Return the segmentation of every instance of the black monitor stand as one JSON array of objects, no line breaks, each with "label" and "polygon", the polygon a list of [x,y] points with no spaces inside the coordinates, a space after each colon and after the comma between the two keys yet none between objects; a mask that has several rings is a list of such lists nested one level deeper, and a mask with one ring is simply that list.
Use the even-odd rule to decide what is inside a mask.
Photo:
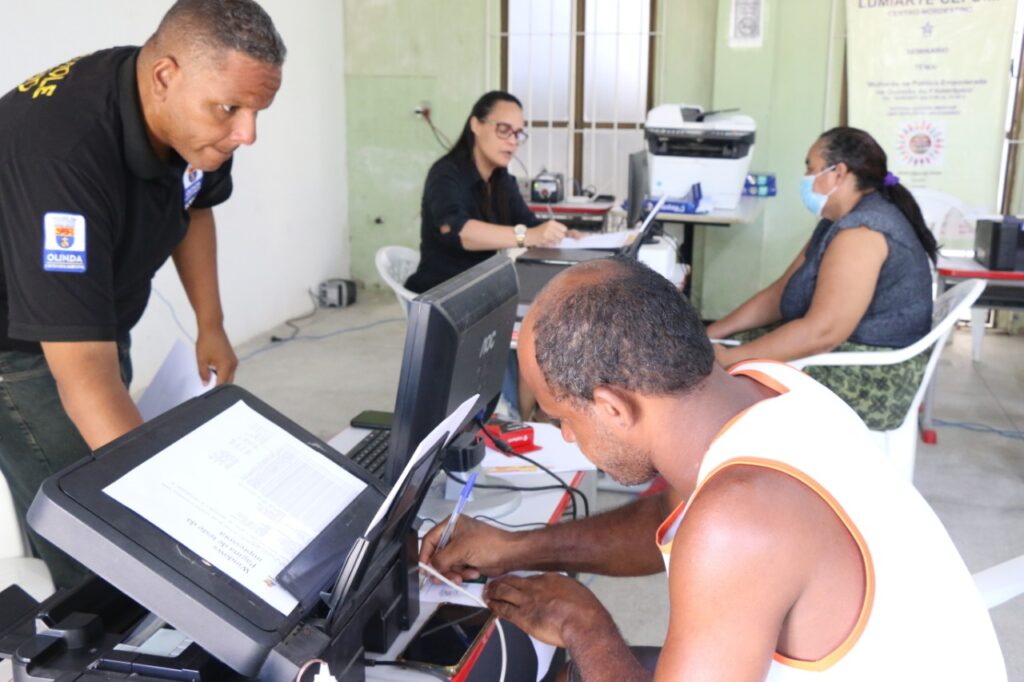
[{"label": "black monitor stand", "polygon": [[[60,680],[149,682],[159,680],[231,681],[251,679],[234,672],[194,642],[172,656],[116,650],[151,612],[93,574],[73,589],[60,591],[43,602],[37,602],[16,585],[0,592],[0,658],[11,658],[16,682],[38,682]],[[417,530],[409,529],[403,546],[377,581],[356,593],[343,615],[339,629],[331,635],[322,629],[323,612],[315,612],[298,623],[271,651],[259,679],[294,680],[303,663],[313,658],[327,660],[333,675],[342,682],[363,682],[365,653],[386,653],[401,631],[409,629],[419,614]]]}]

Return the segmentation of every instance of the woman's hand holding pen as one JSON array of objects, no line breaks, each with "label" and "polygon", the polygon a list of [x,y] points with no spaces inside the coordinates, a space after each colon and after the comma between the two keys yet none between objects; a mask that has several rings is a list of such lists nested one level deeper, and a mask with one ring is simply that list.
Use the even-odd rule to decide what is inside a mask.
[{"label": "woman's hand holding pen", "polygon": [[517,568],[512,562],[514,558],[513,548],[517,533],[504,531],[467,516],[461,516],[448,542],[442,549],[437,549],[448,519],[438,523],[422,540],[419,560],[432,565],[446,577],[457,583],[467,580],[475,580],[483,576],[501,575]]},{"label": "woman's hand holding pen", "polygon": [[580,234],[574,230],[569,230],[564,224],[552,219],[550,219],[535,227],[531,228],[527,231],[526,242],[526,247],[541,246],[555,246],[564,238],[579,238]]}]

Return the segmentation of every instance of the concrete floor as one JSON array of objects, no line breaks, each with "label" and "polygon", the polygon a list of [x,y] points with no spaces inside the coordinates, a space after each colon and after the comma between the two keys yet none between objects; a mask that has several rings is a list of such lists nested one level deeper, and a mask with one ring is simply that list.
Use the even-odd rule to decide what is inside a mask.
[{"label": "concrete floor", "polygon": [[[241,347],[237,382],[325,440],[346,426],[350,418],[363,409],[392,409],[397,386],[404,335],[404,319],[394,297],[384,292],[360,293],[360,303],[347,309],[321,310],[312,320],[304,321],[300,338],[286,344],[269,344],[270,333]],[[1024,553],[1024,440],[940,425],[938,445],[918,445],[915,483],[942,519],[972,572]],[[979,423],[1006,430],[1024,431],[1024,338],[987,332],[982,363],[971,363],[969,330],[957,330],[941,358],[936,418]],[[638,579],[589,577],[590,585],[614,616],[627,639],[633,644],[662,644],[667,621],[664,575]],[[992,615],[1005,656],[1010,680],[1024,680],[1024,596],[994,609]],[[629,497],[601,492],[598,503],[603,509],[620,504]],[[291,331],[283,326],[272,333],[285,336]]]}]

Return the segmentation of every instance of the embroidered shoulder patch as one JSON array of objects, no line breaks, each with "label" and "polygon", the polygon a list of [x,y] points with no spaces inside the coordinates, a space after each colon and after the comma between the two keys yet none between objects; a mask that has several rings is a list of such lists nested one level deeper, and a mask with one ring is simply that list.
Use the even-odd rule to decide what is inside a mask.
[{"label": "embroidered shoulder patch", "polygon": [[43,220],[44,238],[42,264],[44,271],[80,273],[87,272],[86,236],[86,221],[83,215],[66,213],[45,213]]}]

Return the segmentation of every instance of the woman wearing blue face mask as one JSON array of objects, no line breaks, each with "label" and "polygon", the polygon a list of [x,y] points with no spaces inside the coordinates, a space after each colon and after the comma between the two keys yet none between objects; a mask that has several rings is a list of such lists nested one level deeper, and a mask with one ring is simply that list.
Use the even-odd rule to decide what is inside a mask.
[{"label": "woman wearing blue face mask", "polygon": [[[868,132],[842,126],[825,132],[809,149],[801,190],[802,202],[819,221],[809,241],[779,279],[707,329],[712,339],[734,336],[746,342],[734,347],[715,346],[719,362],[726,365],[750,358],[789,360],[829,351],[876,350],[908,346],[930,330],[932,298],[930,264],[935,262],[937,246],[912,195],[887,168],[886,154]],[[849,402],[873,430],[896,428],[907,411],[927,361],[923,354],[900,365],[885,367],[814,367],[808,372]]]}]

